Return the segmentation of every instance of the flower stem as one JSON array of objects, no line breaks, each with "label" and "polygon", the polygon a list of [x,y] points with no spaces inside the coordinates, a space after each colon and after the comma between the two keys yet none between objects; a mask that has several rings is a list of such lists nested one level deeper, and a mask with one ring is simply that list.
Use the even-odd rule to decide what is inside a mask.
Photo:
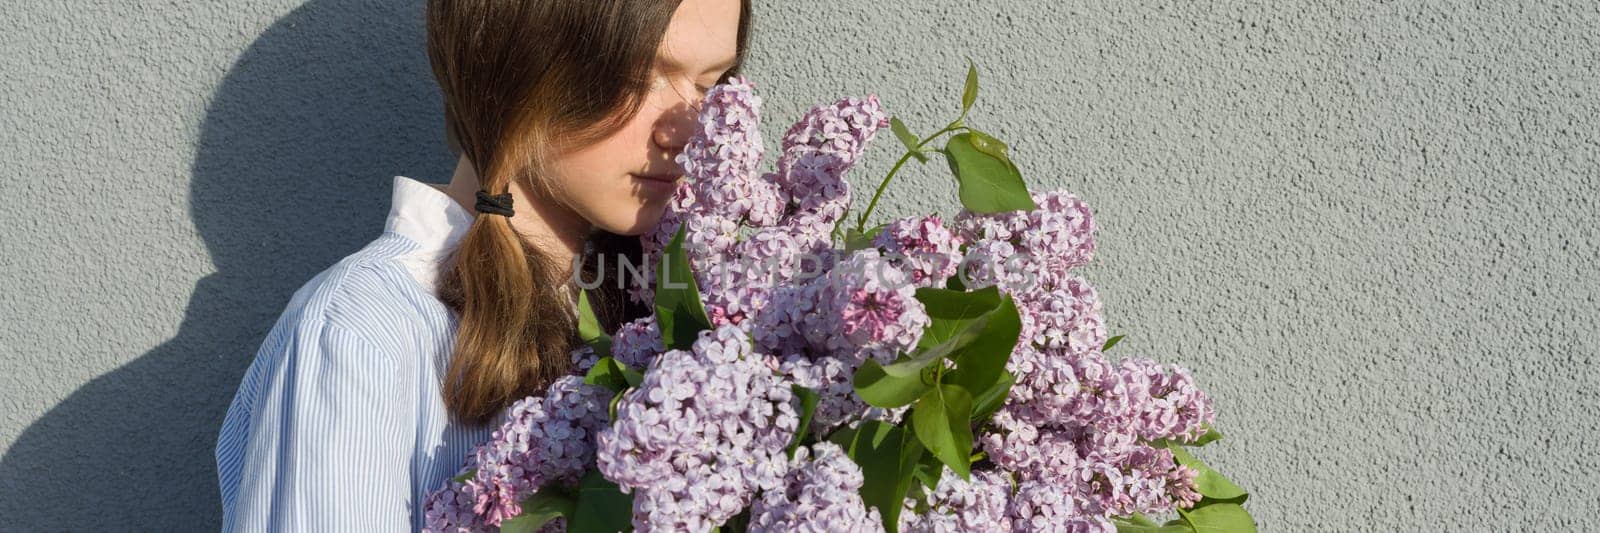
[{"label": "flower stem", "polygon": [[885,176],[876,190],[867,207],[859,216],[856,232],[860,233],[864,231],[866,222],[874,209],[890,181],[907,161],[926,144],[941,135],[961,129],[965,129],[962,118],[958,119],[939,131],[921,140],[915,148],[905,152]]}]

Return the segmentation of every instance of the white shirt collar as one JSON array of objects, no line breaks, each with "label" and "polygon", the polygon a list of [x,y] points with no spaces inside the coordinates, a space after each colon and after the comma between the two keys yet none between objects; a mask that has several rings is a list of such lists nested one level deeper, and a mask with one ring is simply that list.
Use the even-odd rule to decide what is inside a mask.
[{"label": "white shirt collar", "polygon": [[393,177],[391,209],[384,229],[417,243],[417,248],[395,258],[420,284],[432,294],[437,295],[437,281],[444,267],[443,263],[473,222],[473,217],[465,208],[438,188],[404,176]]}]

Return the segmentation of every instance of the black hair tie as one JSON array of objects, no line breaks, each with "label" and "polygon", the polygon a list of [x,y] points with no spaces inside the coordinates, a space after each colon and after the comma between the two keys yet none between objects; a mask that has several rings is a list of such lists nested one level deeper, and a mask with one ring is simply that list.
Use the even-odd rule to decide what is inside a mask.
[{"label": "black hair tie", "polygon": [[492,195],[483,190],[479,190],[476,194],[477,201],[474,209],[480,213],[486,213],[499,215],[509,217],[513,216],[512,201],[512,196],[509,192],[497,195]]}]

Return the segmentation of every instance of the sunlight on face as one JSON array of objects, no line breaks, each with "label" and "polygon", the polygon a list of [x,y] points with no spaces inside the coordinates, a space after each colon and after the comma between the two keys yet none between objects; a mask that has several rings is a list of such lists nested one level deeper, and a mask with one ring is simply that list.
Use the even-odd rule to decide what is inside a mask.
[{"label": "sunlight on face", "polygon": [[637,114],[607,138],[562,156],[554,164],[556,184],[576,213],[597,228],[624,235],[637,235],[650,229],[660,217],[683,171],[675,161],[695,127],[699,101],[733,64],[737,50],[737,35],[741,12],[739,0],[684,0],[677,8],[659,46],[648,92]]}]

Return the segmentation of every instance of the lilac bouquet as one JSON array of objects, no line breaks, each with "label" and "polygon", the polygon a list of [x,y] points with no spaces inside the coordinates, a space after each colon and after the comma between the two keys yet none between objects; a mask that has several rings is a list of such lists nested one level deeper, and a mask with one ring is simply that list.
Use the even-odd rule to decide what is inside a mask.
[{"label": "lilac bouquet", "polygon": [[[678,160],[687,176],[660,223],[643,241],[648,281],[632,285],[631,297],[654,305],[654,314],[605,333],[581,300],[579,329],[587,344],[572,354],[577,372],[511,407],[493,438],[470,457],[461,474],[427,498],[424,511],[430,531],[1120,531],[1151,532],[1254,531],[1244,491],[1185,450],[1220,439],[1211,402],[1185,369],[1138,357],[1117,359],[1106,355],[1122,337],[1108,337],[1095,288],[1071,271],[1094,256],[1094,221],[1085,202],[1063,191],[1028,191],[1004,144],[964,122],[978,93],[976,68],[969,68],[960,117],[931,136],[920,139],[869,95],[814,107],[784,134],[774,171],[761,172],[760,100],[749,81],[738,77],[707,92],[697,131]],[[869,216],[893,176],[910,160],[925,162],[942,155],[957,180],[963,211],[948,220],[937,215],[902,218],[868,229]],[[853,190],[843,177],[886,126],[907,148],[850,229],[846,219]],[[928,145],[948,133],[943,149]]]}]

